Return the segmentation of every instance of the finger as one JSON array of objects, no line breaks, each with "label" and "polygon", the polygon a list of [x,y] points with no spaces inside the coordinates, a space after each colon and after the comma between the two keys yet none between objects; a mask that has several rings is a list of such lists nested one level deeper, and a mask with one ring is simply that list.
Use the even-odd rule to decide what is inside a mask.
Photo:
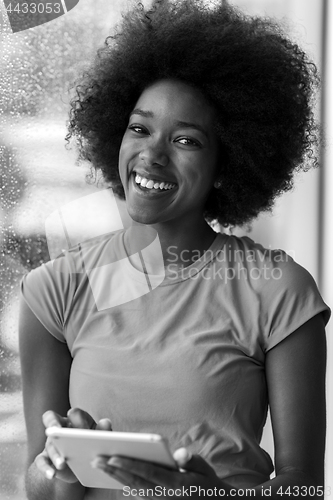
[{"label": "finger", "polygon": [[64,458],[59,452],[55,446],[51,438],[46,441],[44,453],[47,454],[48,457],[50,461],[55,467],[58,470],[62,470],[66,467],[66,463]]},{"label": "finger", "polygon": [[47,411],[43,414],[42,419],[43,423],[46,428],[54,426],[59,427],[69,427],[70,422],[69,422],[68,418],[60,416],[59,414],[53,411],[49,410],[50,411]]},{"label": "finger", "polygon": [[173,453],[173,457],[175,461],[176,461],[178,466],[182,467],[188,463],[192,458],[192,454],[185,448],[179,448]]},{"label": "finger", "polygon": [[104,460],[107,465],[110,466],[116,470],[125,471],[131,474],[147,481],[152,485],[158,485],[167,486],[173,484],[178,484],[182,479],[183,474],[176,470],[172,470],[165,467],[141,460],[132,459],[125,457],[113,456],[111,457],[98,457],[102,460]]},{"label": "finger", "polygon": [[[78,482],[77,478],[72,471],[64,461],[62,461],[60,466],[58,466],[56,456],[57,458],[57,453],[52,453],[50,445],[48,445],[48,450],[44,448],[43,452],[36,457],[34,462],[38,470],[45,475],[45,477],[51,480],[56,477],[63,481],[70,483]],[[49,455],[51,453],[52,458],[56,465],[52,461]]]},{"label": "finger", "polygon": [[[117,480],[124,485],[142,490],[153,489],[157,486],[157,484],[143,478],[134,474],[128,470],[118,468],[120,467],[115,467],[109,464],[110,460],[106,457],[98,457],[91,462],[92,467],[101,470],[112,477]],[[145,495],[146,498],[152,498],[146,495]]]},{"label": "finger", "polygon": [[34,461],[37,468],[39,470],[44,474],[44,476],[51,480],[55,476],[56,472],[55,468],[51,462],[46,451],[44,450],[43,452],[36,456],[35,460]]},{"label": "finger", "polygon": [[79,408],[73,408],[68,411],[67,416],[71,424],[74,428],[95,429],[96,427],[96,423],[89,413]]},{"label": "finger", "polygon": [[112,431],[112,424],[110,419],[106,418],[99,420],[96,427],[97,430],[101,430]]},{"label": "finger", "polygon": [[173,457],[177,463],[180,468],[192,472],[197,472],[209,477],[216,477],[216,474],[214,470],[201,456],[197,455],[193,455],[185,448],[180,448],[174,452]]}]

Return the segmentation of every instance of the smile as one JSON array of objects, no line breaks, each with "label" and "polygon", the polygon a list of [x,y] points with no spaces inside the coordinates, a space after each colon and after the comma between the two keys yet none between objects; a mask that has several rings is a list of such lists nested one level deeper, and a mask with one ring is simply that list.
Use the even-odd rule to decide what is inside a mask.
[{"label": "smile", "polygon": [[158,181],[159,180],[149,179],[141,176],[134,171],[131,177],[132,177],[134,186],[136,191],[143,193],[152,194],[161,194],[170,191],[174,190],[177,186],[177,184],[172,182]]}]

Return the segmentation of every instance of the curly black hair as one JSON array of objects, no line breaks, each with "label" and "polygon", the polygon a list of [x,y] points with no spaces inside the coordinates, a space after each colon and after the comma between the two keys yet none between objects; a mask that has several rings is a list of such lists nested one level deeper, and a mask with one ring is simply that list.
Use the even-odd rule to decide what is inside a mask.
[{"label": "curly black hair", "polygon": [[314,91],[319,86],[319,77],[315,66],[300,47],[289,39],[278,24],[269,19],[248,16],[220,0],[213,5],[200,0],[155,0],[149,9],[138,3],[124,15],[114,35],[107,38],[90,70],[83,75],[71,103],[67,140],[76,137],[80,160],[89,160],[96,171],[100,170],[117,195],[124,198],[124,192],[118,172],[118,156],[122,138],[128,124],[129,115],[143,90],[157,80],[168,78],[180,80],[200,90],[217,111],[216,131],[219,138],[221,150],[221,164],[218,188],[213,188],[207,200],[204,215],[207,221],[217,220],[222,225],[241,225],[255,218],[261,211],[271,209],[275,197],[292,187],[294,171],[318,165],[316,152],[320,141],[319,128],[313,116]]}]

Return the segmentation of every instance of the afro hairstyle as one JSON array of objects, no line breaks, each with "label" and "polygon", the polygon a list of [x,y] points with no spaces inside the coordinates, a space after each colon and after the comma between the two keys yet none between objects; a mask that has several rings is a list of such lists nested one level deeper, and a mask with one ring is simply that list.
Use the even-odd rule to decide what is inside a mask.
[{"label": "afro hairstyle", "polygon": [[99,171],[118,197],[125,198],[118,170],[118,158],[121,141],[128,124],[129,115],[143,90],[159,79],[177,79],[198,89],[217,110],[216,131],[220,145],[218,186],[212,189],[206,202],[204,215],[207,221],[216,221],[224,225],[241,225],[249,222],[262,211],[271,209],[275,198],[293,186],[293,172],[318,165],[316,152],[320,141],[319,128],[313,116],[314,95],[319,83],[317,69],[301,48],[285,35],[279,24],[270,19],[249,16],[220,0],[213,4],[198,0],[154,0],[148,9],[138,2],[123,16],[113,35],[108,37],[91,66],[76,83],[76,91],[71,103],[67,140],[76,139],[80,160],[89,160],[95,172]]}]

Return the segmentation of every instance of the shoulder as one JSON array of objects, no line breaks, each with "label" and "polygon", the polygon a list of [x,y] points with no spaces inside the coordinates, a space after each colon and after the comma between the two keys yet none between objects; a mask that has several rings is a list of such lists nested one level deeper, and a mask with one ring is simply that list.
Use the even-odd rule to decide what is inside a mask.
[{"label": "shoulder", "polygon": [[[31,271],[22,278],[21,285],[21,294],[26,305],[43,326],[59,340],[63,341],[63,329],[67,313],[71,300],[73,285],[73,273],[71,272],[70,261],[67,255],[63,255],[54,261],[50,261]],[[28,309],[25,307],[25,317],[28,317]]]},{"label": "shoulder", "polygon": [[121,246],[119,242],[123,231],[118,232],[104,235],[76,245],[67,250],[65,250],[56,258],[27,273],[23,278],[22,283],[23,287],[40,287],[46,288],[55,287],[60,288],[64,293],[73,282],[79,282],[85,274],[87,270],[100,266],[104,262],[106,254],[109,260],[113,260],[112,251],[116,245]]},{"label": "shoulder", "polygon": [[112,249],[113,234],[75,246],[64,252],[55,259],[31,271],[23,277],[21,284],[21,293],[26,303],[41,323],[55,336],[59,339],[63,339],[63,333],[71,314],[74,300],[82,299],[87,295],[89,276],[89,271],[99,266],[110,263],[113,258],[111,249]]},{"label": "shoulder", "polygon": [[282,250],[266,248],[247,237],[240,237],[230,236],[226,242],[225,250],[229,265],[234,271],[235,282],[240,284],[238,289],[243,299],[250,294],[252,298],[251,303],[256,304],[261,334],[261,341],[265,351],[269,350],[317,314],[322,313],[325,324],[329,320],[330,310],[323,300],[314,279],[308,271],[294,261],[292,257]]},{"label": "shoulder", "polygon": [[251,281],[252,285],[256,288],[265,287],[279,288],[285,286],[294,286],[297,284],[306,284],[317,287],[314,280],[307,270],[295,262],[291,256],[281,249],[266,248],[259,243],[254,242],[250,237],[242,237],[230,236],[226,242],[226,250],[229,263],[239,268],[241,265],[247,279]]},{"label": "shoulder", "polygon": [[40,295],[43,291],[50,290],[55,290],[59,288],[65,291],[70,284],[72,276],[74,271],[72,258],[69,252],[65,252],[56,259],[45,263],[27,273],[22,280],[21,285],[23,296],[32,294],[36,294]]},{"label": "shoulder", "polygon": [[278,249],[266,248],[259,243],[254,242],[252,239],[246,236],[239,237],[231,235],[226,241],[225,245],[230,252],[231,252],[230,257],[236,260],[240,260],[251,265],[254,262],[258,264],[270,264],[274,265],[283,262],[295,262],[284,250]]}]

